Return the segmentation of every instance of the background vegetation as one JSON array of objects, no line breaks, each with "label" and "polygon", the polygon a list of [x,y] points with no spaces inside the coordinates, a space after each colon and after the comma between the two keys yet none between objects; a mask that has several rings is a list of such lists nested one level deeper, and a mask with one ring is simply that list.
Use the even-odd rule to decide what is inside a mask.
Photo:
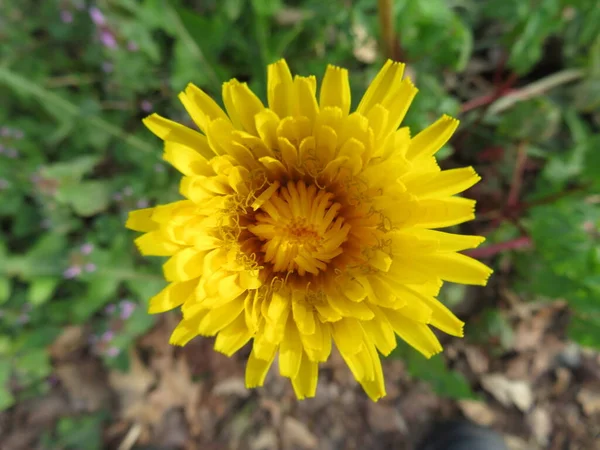
[{"label": "background vegetation", "polygon": [[[15,405],[49,392],[55,380],[53,361],[47,349],[67,325],[84,325],[87,352],[102,360],[107,370],[128,370],[128,348],[154,325],[155,318],[146,314],[145,301],[162,287],[159,263],[140,258],[132,245],[132,234],[122,227],[128,210],[177,199],[177,174],[160,160],[161,144],[141,125],[141,118],[154,111],[185,123],[191,123],[176,97],[190,80],[218,99],[221,82],[235,76],[264,97],[266,65],[284,56],[296,73],[322,75],[328,62],[349,68],[355,103],[384,60],[376,1],[268,0],[98,0],[0,1],[0,328],[0,410],[10,411]],[[478,219],[463,230],[488,236],[486,245],[471,253],[494,266],[496,273],[489,287],[471,292],[452,287],[442,292],[445,301],[471,319],[466,339],[484,341],[491,352],[511,342],[511,323],[499,308],[506,301],[500,293],[508,290],[532,301],[563,299],[568,305],[568,337],[583,346],[600,348],[600,35],[600,9],[594,0],[485,0],[396,0],[392,20],[399,43],[386,52],[406,62],[420,92],[405,122],[418,131],[444,112],[462,119],[458,134],[441,154],[443,167],[474,165],[484,180],[467,194],[478,200]],[[461,398],[474,395],[460,371],[448,370],[442,357],[428,363],[402,348],[394,355],[407,361],[409,373],[426,379],[442,394]],[[99,448],[104,416],[100,412],[76,422],[64,417],[46,435],[46,448]]]}]

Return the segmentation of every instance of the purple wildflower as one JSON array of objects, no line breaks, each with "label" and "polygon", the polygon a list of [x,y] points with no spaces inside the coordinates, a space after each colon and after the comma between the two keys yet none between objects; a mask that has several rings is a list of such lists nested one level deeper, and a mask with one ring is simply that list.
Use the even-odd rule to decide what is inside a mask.
[{"label": "purple wildflower", "polygon": [[84,267],[84,270],[89,273],[96,271],[97,267],[96,264],[92,263],[86,263]]},{"label": "purple wildflower", "polygon": [[63,272],[63,277],[66,279],[72,279],[76,277],[81,274],[82,270],[80,266],[72,266],[68,268]]},{"label": "purple wildflower", "polygon": [[109,357],[113,358],[119,355],[120,351],[120,349],[116,347],[112,346],[106,350],[106,355]]},{"label": "purple wildflower", "polygon": [[137,52],[139,49],[139,47],[137,43],[133,41],[129,41],[127,45],[127,49],[131,52]]},{"label": "purple wildflower", "polygon": [[94,245],[91,243],[84,243],[80,248],[80,250],[81,254],[86,255],[87,255],[91,254],[94,249]]},{"label": "purple wildflower", "polygon": [[100,34],[100,40],[105,47],[113,49],[117,47],[117,42],[115,37],[110,31],[106,30],[102,30]]},{"label": "purple wildflower", "polygon": [[116,305],[114,304],[110,304],[105,307],[105,312],[108,314],[113,314],[116,310]]},{"label": "purple wildflower", "polygon": [[89,9],[89,13],[92,20],[97,26],[103,26],[107,23],[106,22],[105,18],[102,12],[96,7],[92,7]]},{"label": "purple wildflower", "polygon": [[149,206],[149,203],[147,199],[143,198],[141,199],[139,199],[136,204],[137,208],[141,209],[146,208]]},{"label": "purple wildflower", "polygon": [[131,315],[136,308],[137,306],[135,303],[129,300],[125,300],[120,303],[120,307],[121,311],[120,314],[120,318],[123,320],[127,320]]},{"label": "purple wildflower", "polygon": [[68,24],[73,22],[73,15],[71,12],[71,11],[66,10],[62,10],[60,13],[61,21],[64,23]]},{"label": "purple wildflower", "polygon": [[142,110],[143,111],[147,113],[151,112],[153,108],[153,104],[148,100],[143,100],[140,105],[140,106]]},{"label": "purple wildflower", "polygon": [[107,330],[102,334],[101,339],[103,342],[107,342],[111,341],[114,337],[114,332],[111,330]]},{"label": "purple wildflower", "polygon": [[122,191],[125,196],[131,196],[133,193],[133,188],[130,186],[126,186]]}]

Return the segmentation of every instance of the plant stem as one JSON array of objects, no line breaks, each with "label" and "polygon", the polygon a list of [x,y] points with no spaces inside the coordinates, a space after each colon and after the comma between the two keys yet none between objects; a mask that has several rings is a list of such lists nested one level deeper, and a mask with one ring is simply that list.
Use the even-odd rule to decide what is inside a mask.
[{"label": "plant stem", "polygon": [[379,21],[380,23],[383,53],[386,58],[395,60],[398,55],[396,55],[396,37],[393,22],[393,0],[378,0]]}]

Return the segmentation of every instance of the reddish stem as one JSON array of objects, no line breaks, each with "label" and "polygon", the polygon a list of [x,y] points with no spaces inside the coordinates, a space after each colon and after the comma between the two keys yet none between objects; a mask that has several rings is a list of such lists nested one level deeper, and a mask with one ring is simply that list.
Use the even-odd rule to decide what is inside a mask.
[{"label": "reddish stem", "polygon": [[532,245],[532,241],[530,237],[526,236],[522,236],[522,237],[492,245],[471,250],[465,252],[466,255],[476,258],[488,258],[508,250],[513,250],[525,248],[530,248]]}]

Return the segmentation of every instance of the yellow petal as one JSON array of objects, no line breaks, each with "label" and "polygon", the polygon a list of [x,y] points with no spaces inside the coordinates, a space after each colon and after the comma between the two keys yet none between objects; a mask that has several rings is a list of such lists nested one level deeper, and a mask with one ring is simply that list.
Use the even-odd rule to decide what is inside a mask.
[{"label": "yellow petal", "polygon": [[427,325],[411,320],[407,318],[398,312],[393,310],[386,310],[385,312],[387,317],[395,331],[402,339],[421,353],[428,358],[442,351],[442,347],[435,335]]},{"label": "yellow petal", "polygon": [[199,334],[206,336],[213,336],[230,324],[239,316],[241,315],[244,305],[244,296],[238,296],[237,298],[219,307],[209,310],[207,314],[201,319],[198,328]]},{"label": "yellow petal", "polygon": [[319,362],[323,362],[327,360],[331,352],[332,345],[331,328],[328,324],[317,321],[315,323],[315,333],[308,335],[301,334],[300,336],[306,353],[311,361]]},{"label": "yellow petal", "polygon": [[272,295],[271,300],[268,311],[268,317],[270,320],[275,322],[280,321],[283,316],[288,313],[291,306],[291,298],[284,294],[275,291]]},{"label": "yellow petal", "polygon": [[407,158],[411,160],[419,158],[426,158],[434,155],[450,138],[458,126],[459,121],[451,117],[445,115],[437,121],[415,136],[411,141],[407,154]]},{"label": "yellow petal", "polygon": [[318,112],[319,108],[316,99],[316,78],[313,76],[305,77],[299,76],[295,76],[294,79],[295,94],[297,99],[297,114],[304,117],[308,118],[311,123],[313,123]]},{"label": "yellow petal", "polygon": [[139,237],[134,241],[139,250],[142,255],[163,256],[171,256],[183,247],[167,239],[163,233],[159,230],[155,230],[147,233]]},{"label": "yellow petal", "polygon": [[489,267],[478,261],[465,255],[458,253],[439,253],[426,256],[414,262],[422,267],[427,272],[435,275],[442,280],[457,283],[477,285],[481,285],[485,286],[489,277],[493,272]]},{"label": "yellow petal", "polygon": [[197,280],[192,280],[188,281],[171,283],[155,296],[150,299],[148,311],[149,314],[153,314],[165,312],[173,309],[181,305],[191,297],[198,282]]},{"label": "yellow petal", "polygon": [[199,277],[202,273],[203,265],[202,263],[205,255],[205,253],[193,248],[187,248],[178,252],[169,259],[163,266],[164,276],[167,281],[185,281]]},{"label": "yellow petal", "polygon": [[451,197],[444,199],[437,199],[431,198],[419,200],[417,208],[415,207],[405,225],[413,224],[427,228],[442,228],[458,224],[475,219],[475,201],[469,199],[457,197]]},{"label": "yellow petal", "polygon": [[268,371],[271,366],[275,356],[275,352],[270,360],[264,360],[257,358],[253,349],[247,361],[245,378],[246,388],[252,388],[262,386]]},{"label": "yellow petal", "polygon": [[295,378],[299,371],[303,353],[303,348],[299,333],[293,320],[288,320],[287,322],[285,336],[280,346],[279,357],[279,367],[281,375],[290,378]]},{"label": "yellow petal", "polygon": [[388,110],[390,119],[388,126],[384,133],[390,133],[396,131],[402,122],[418,90],[413,84],[410,79],[406,78],[397,87],[384,101],[382,106]]},{"label": "yellow petal", "polygon": [[240,314],[235,320],[219,332],[216,338],[214,348],[215,350],[228,356],[231,356],[243,347],[251,338],[253,334],[246,325],[244,315]]},{"label": "yellow petal", "polygon": [[481,243],[485,241],[485,238],[481,236],[466,235],[462,235],[420,228],[416,228],[412,229],[406,230],[406,235],[411,237],[414,240],[418,240],[424,242],[428,242],[435,243],[434,251],[442,252],[455,252],[478,247]]},{"label": "yellow petal", "polygon": [[332,335],[336,345],[341,352],[350,355],[358,353],[363,348],[363,333],[360,324],[356,319],[349,318],[345,318],[332,324]]},{"label": "yellow petal", "polygon": [[313,398],[316,393],[318,378],[318,363],[311,361],[305,353],[303,353],[301,363],[296,377],[292,379],[292,385],[295,393],[298,399]]},{"label": "yellow petal", "polygon": [[461,168],[448,170],[438,172],[433,178],[422,182],[420,178],[416,178],[405,184],[408,190],[414,195],[421,198],[430,197],[441,197],[454,195],[462,192],[469,188],[478,182],[481,178],[472,167]]},{"label": "yellow petal", "polygon": [[383,372],[380,359],[375,348],[371,344],[368,348],[369,355],[371,359],[374,372],[373,380],[360,380],[361,385],[369,397],[374,401],[376,401],[387,394],[386,393]]},{"label": "yellow petal", "polygon": [[346,69],[330,65],[328,66],[321,86],[319,104],[322,109],[329,106],[341,108],[343,116],[347,116],[349,112],[351,103],[350,86],[348,75],[348,71]]},{"label": "yellow petal", "polygon": [[183,346],[189,342],[192,339],[198,335],[194,325],[195,321],[190,321],[182,320],[177,326],[172,333],[169,342],[172,345]]},{"label": "yellow petal", "polygon": [[376,76],[368,88],[360,102],[357,111],[365,116],[374,105],[384,103],[385,98],[393,92],[393,88],[399,84],[402,78],[405,66],[404,64],[387,60],[383,67]]},{"label": "yellow petal", "polygon": [[304,298],[298,299],[297,298],[296,292],[304,293],[301,291],[294,291],[295,295],[292,304],[293,317],[299,331],[303,334],[313,334],[315,331],[315,319],[312,306],[308,305]]},{"label": "yellow petal", "polygon": [[[208,164],[206,159],[216,155],[211,149],[209,154],[204,154],[181,143],[170,141],[165,142],[165,152],[162,158],[186,176],[198,175],[212,175],[213,171]],[[202,139],[206,139],[203,135]]]},{"label": "yellow petal", "polygon": [[127,228],[136,231],[147,232],[155,230],[158,228],[158,224],[152,220],[152,214],[155,208],[148,208],[144,209],[141,209],[128,212],[128,218],[125,225]]},{"label": "yellow petal", "polygon": [[329,303],[334,310],[344,317],[352,317],[361,320],[369,320],[374,317],[373,313],[365,301],[359,302],[354,302],[342,296],[329,296],[328,299]]},{"label": "yellow petal", "polygon": [[269,108],[273,110],[280,118],[285,118],[293,113],[294,97],[294,89],[292,77],[290,70],[285,60],[281,59],[275,63],[268,66],[267,81],[268,100]]},{"label": "yellow petal", "polygon": [[256,127],[256,115],[264,109],[264,106],[258,97],[251,91],[246,83],[240,83],[236,81],[231,86],[231,96],[234,108],[241,124],[246,131],[254,135],[258,135]]},{"label": "yellow petal", "polygon": [[207,127],[210,122],[217,119],[222,119],[229,121],[226,115],[217,103],[203,91],[191,83],[189,83],[184,92],[180,93],[179,97],[185,108],[193,120],[203,132],[206,132]]},{"label": "yellow petal", "polygon": [[157,114],[153,114],[143,119],[144,125],[153,133],[164,141],[171,141],[176,142],[194,149],[198,152],[206,156],[210,156],[214,153],[210,148],[204,136],[197,132],[183,125],[165,118]]},{"label": "yellow petal", "polygon": [[[387,356],[396,348],[397,344],[395,334],[393,329],[387,318],[385,316],[378,308],[375,314],[375,318],[369,321],[360,322],[365,332],[365,333],[383,355]],[[378,307],[371,306],[371,308],[376,308]]]}]

